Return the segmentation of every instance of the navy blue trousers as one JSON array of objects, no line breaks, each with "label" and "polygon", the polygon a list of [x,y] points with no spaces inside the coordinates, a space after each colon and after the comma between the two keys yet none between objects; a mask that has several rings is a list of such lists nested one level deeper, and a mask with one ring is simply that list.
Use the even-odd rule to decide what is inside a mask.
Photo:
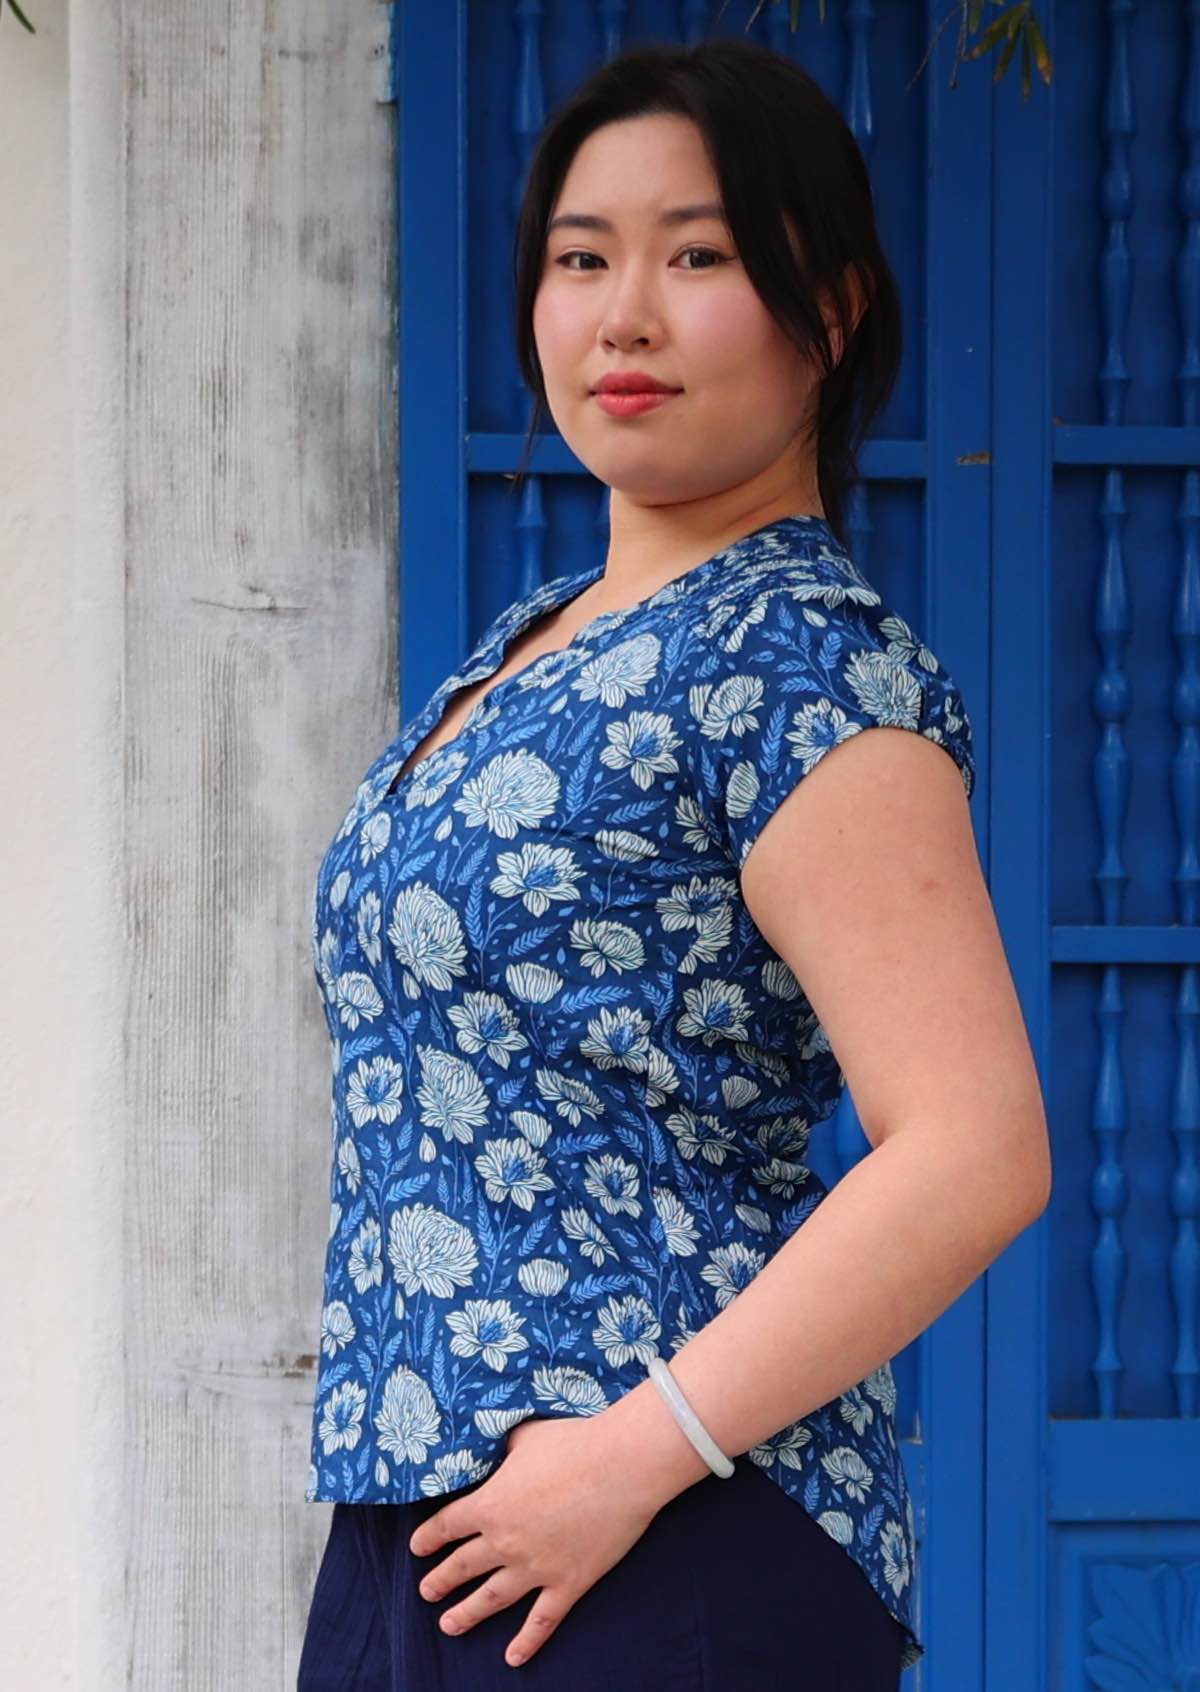
[{"label": "navy blue trousers", "polygon": [[463,1541],[418,1558],[407,1544],[417,1525],[448,1502],[448,1494],[400,1504],[334,1504],[328,1540],[316,1579],[299,1668],[297,1692],[586,1692],[884,1692],[899,1692],[902,1630],[857,1564],[798,1503],[742,1454],[730,1479],[708,1475],[668,1501],[638,1540],[574,1605],[533,1657],[514,1669],[503,1658],[537,1598],[536,1589],[455,1637],[441,1632],[438,1619],[488,1578],[480,1575],[434,1603],[422,1598],[417,1583]]}]

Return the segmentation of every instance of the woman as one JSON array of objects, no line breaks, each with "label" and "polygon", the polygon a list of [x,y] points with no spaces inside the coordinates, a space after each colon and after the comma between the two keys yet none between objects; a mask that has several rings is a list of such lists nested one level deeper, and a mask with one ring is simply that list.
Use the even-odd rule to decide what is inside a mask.
[{"label": "woman", "polygon": [[[517,338],[524,376],[577,456],[611,489],[608,559],[511,605],[366,775],[318,873],[312,941],[334,1048],[332,1209],[308,1498],[335,1502],[300,1665],[300,1691],[503,1687],[515,1662],[531,1686],[632,1691],[765,1686],[889,1692],[924,1649],[913,1627],[914,1526],[895,1428],[891,1362],[1045,1207],[1050,1163],[1037,1075],[973,844],[971,729],[952,677],[860,573],[840,539],[857,446],[892,388],[900,345],[895,287],[874,228],[869,183],[853,136],[810,78],[784,58],[737,40],[630,52],[606,65],[550,120],[531,163],[517,237]],[[829,1193],[803,1160],[811,1127],[831,1115],[846,1079],[873,1150]]]}]

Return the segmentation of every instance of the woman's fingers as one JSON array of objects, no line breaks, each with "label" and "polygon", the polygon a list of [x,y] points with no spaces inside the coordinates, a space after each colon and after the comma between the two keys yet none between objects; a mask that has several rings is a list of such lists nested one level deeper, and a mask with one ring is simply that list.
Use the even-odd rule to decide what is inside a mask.
[{"label": "woman's fingers", "polygon": [[501,1566],[501,1559],[493,1552],[489,1554],[482,1535],[476,1535],[425,1573],[418,1585],[419,1595],[433,1603],[445,1597],[468,1581]]},{"label": "woman's fingers", "polygon": [[509,1570],[501,1568],[495,1570],[483,1584],[440,1617],[439,1624],[444,1632],[452,1634],[462,1633],[482,1620],[513,1603],[530,1589],[522,1584]]},{"label": "woman's fingers", "polygon": [[526,1621],[507,1649],[505,1655],[506,1661],[514,1666],[526,1661],[545,1643],[573,1605],[575,1597],[568,1597],[557,1589],[543,1588]]}]

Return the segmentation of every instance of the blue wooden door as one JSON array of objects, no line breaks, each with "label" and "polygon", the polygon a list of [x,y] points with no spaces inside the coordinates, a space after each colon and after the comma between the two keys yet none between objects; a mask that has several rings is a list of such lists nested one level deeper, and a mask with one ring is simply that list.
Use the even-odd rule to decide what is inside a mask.
[{"label": "blue wooden door", "polygon": [[[1036,1029],[1054,1141],[1056,1187],[1035,1249],[1014,1250],[987,1278],[989,1684],[1150,1692],[1200,1685],[1200,1232],[1200,1070],[1197,1065],[1200,719],[1200,6],[1116,0],[1102,7],[1073,0],[1056,6],[1057,72],[1052,96],[1023,107],[1013,88],[996,99],[991,805],[991,885]],[[1021,1485],[1005,1485],[1014,1454]]]},{"label": "blue wooden door", "polygon": [[[1200,861],[1200,5],[1196,0],[1037,4],[1056,58],[1055,83],[1023,103],[1016,73],[993,89],[990,59],[952,71],[957,20],[942,30],[949,0],[829,0],[825,22],[806,0],[791,33],[785,4],[767,5],[747,33],[802,62],[843,109],[871,168],[883,240],[902,288],[907,346],[901,383],[866,449],[849,540],[859,564],[956,674],[974,725],[980,772],[972,806],[978,844],[1044,1084],[1055,1150],[1055,1192],[1048,1212],[895,1363],[902,1437],[920,1538],[916,1604],[929,1655],[905,1679],[923,1692],[1172,1692],[1200,1672],[1200,1449],[1196,1314],[1200,1291],[1200,939],[1194,931]],[[745,31],[753,0],[674,5],[643,0],[406,0],[393,14],[398,113],[401,713],[411,717],[502,607],[546,578],[590,563],[606,548],[606,495],[548,424],[519,495],[511,489],[530,409],[513,359],[510,249],[524,166],[549,108],[608,56],[646,40],[688,41]],[[869,1151],[848,1093],[811,1159],[830,1182]]]}]

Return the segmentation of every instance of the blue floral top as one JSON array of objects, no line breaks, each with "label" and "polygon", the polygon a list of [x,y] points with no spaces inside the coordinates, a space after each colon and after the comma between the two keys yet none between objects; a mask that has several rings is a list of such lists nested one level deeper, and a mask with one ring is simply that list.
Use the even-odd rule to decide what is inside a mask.
[{"label": "blue floral top", "polygon": [[[801,513],[762,525],[631,608],[603,614],[477,699],[458,736],[394,779],[456,692],[497,671],[518,634],[598,579],[604,564],[551,580],[499,615],[467,659],[369,769],[318,870],[313,909],[313,956],[332,1042],[331,1207],[307,1498],[393,1503],[448,1493],[481,1479],[504,1458],[507,1431],[524,1417],[594,1415],[644,1379],[652,1355],[669,1357],[734,1298],[814,1210],[828,1191],[804,1158],[811,1128],[834,1112],[845,1078],[797,979],[757,930],[740,893],[739,870],[764,823],[829,750],[872,725],[905,726],[945,746],[973,791],[972,731],[952,677],[861,574],[824,519]],[[912,1627],[913,1515],[894,1424],[894,1377],[889,1364],[747,1453],[854,1558],[905,1631],[905,1666],[924,1653]]]}]

